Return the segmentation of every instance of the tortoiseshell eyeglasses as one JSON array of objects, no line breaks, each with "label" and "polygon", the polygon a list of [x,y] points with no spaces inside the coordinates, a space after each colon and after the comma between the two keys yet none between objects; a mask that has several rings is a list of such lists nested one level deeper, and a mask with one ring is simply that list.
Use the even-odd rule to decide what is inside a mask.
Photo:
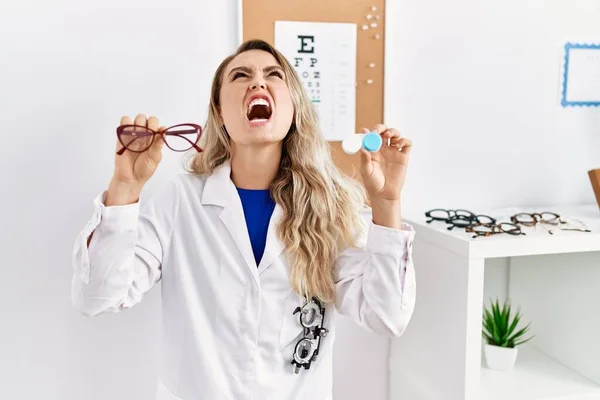
[{"label": "tortoiseshell eyeglasses", "polygon": [[519,226],[515,224],[507,222],[500,222],[502,223],[486,224],[477,223],[472,225],[465,228],[465,231],[474,234],[473,238],[482,237],[486,237],[498,234],[503,233],[515,236],[522,235],[526,235],[521,230]]},{"label": "tortoiseshell eyeglasses", "polygon": [[510,217],[512,222],[516,224],[520,224],[529,227],[533,227],[539,224],[542,226],[545,225],[551,225],[556,227],[548,230],[548,234],[553,234],[558,231],[568,231],[591,232],[583,222],[575,219],[569,218],[572,221],[577,222],[577,226],[565,220],[557,213],[545,211],[540,213],[522,213],[516,214]]}]

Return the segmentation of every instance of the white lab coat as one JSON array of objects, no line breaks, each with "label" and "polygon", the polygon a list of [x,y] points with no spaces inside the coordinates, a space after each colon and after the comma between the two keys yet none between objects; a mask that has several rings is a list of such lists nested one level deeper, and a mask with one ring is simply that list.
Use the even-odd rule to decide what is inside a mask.
[{"label": "white lab coat", "polygon": [[[325,327],[331,331],[322,341],[317,359],[308,370],[302,369],[296,375],[291,361],[295,345],[304,332],[294,308],[304,304],[304,299],[292,292],[289,281],[290,267],[283,255],[284,246],[277,238],[275,228],[283,211],[276,205],[270,222],[264,255],[257,267],[254,259],[240,199],[230,177],[230,165],[227,161],[206,178],[185,173],[179,175],[146,201],[129,205],[104,207],[104,192],[96,198],[93,216],[76,240],[73,257],[72,301],[78,310],[88,316],[125,310],[136,304],[161,279],[162,325],[157,400],[332,400],[332,351],[335,335],[334,317],[336,312],[349,316],[364,328],[389,337],[397,337],[403,333],[413,312],[415,301],[415,275],[411,255],[414,231],[407,223],[399,230],[369,224],[361,239],[366,248],[347,248],[337,258],[334,268],[337,296],[336,306],[326,306]],[[95,230],[88,250],[86,238]]]}]

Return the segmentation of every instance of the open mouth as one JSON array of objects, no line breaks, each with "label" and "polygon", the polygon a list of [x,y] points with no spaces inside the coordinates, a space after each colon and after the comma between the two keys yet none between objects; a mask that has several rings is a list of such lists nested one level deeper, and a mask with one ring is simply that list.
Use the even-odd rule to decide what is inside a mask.
[{"label": "open mouth", "polygon": [[272,108],[269,100],[265,97],[254,97],[248,104],[247,112],[247,116],[248,120],[254,124],[267,122],[270,118],[272,114]]}]

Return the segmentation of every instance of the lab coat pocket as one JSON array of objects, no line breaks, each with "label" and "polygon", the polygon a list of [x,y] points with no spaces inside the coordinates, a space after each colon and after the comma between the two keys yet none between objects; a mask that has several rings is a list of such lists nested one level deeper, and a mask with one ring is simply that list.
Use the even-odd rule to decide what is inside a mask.
[{"label": "lab coat pocket", "polygon": [[285,302],[284,307],[279,342],[279,348],[282,352],[286,351],[293,352],[293,348],[303,335],[303,328],[300,322],[300,316],[298,313],[294,314],[295,310],[304,304],[303,298],[295,293],[292,289],[290,292]]}]

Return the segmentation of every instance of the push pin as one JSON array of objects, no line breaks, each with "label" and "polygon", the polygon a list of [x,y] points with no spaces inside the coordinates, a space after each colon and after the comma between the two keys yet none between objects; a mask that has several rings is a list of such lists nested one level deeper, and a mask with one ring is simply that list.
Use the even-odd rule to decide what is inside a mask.
[{"label": "push pin", "polygon": [[375,34],[374,37],[374,39],[379,39],[380,38],[380,34]]},{"label": "push pin", "polygon": [[368,84],[372,84],[373,82],[373,80],[371,79],[369,79],[365,82]]},{"label": "push pin", "polygon": [[371,9],[371,11],[377,11],[377,7],[376,6],[372,6]]},{"label": "push pin", "polygon": [[375,67],[375,63],[369,63],[369,67],[372,68],[374,68]]},{"label": "push pin", "polygon": [[362,28],[364,30],[368,30],[369,28],[369,26],[367,25],[363,25]]},{"label": "push pin", "polygon": [[376,28],[378,25],[376,22],[373,22],[373,24],[372,22],[370,26],[373,28]]}]

